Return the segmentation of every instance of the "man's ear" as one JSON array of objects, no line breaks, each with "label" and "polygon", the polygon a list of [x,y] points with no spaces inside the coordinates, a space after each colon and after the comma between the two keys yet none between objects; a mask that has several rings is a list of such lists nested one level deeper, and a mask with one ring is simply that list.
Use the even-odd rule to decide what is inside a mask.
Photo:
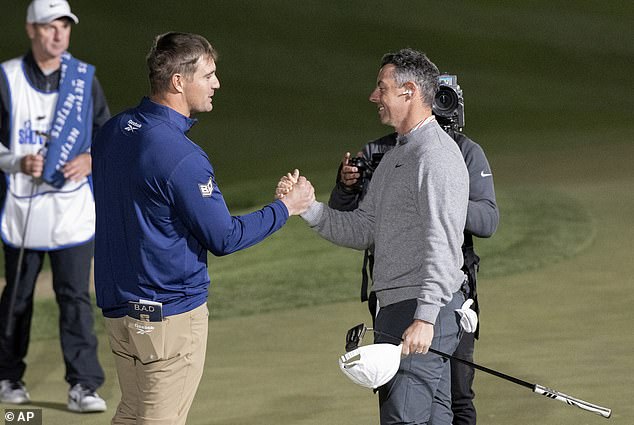
[{"label": "man's ear", "polygon": [[35,37],[35,25],[31,23],[26,23],[25,28],[27,35],[30,40],[33,40]]},{"label": "man's ear", "polygon": [[172,87],[175,92],[179,93],[183,93],[184,88],[183,87],[184,83],[184,79],[185,79],[183,75],[178,73],[176,73],[172,75],[171,80]]},{"label": "man's ear", "polygon": [[418,91],[416,84],[410,81],[409,81],[403,84],[403,86],[404,92],[408,92],[408,96],[412,97],[416,95]]}]

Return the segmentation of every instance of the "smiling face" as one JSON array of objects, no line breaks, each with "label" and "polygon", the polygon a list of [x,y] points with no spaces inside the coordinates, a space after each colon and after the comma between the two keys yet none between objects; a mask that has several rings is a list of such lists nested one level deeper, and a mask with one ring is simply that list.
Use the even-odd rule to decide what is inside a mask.
[{"label": "smiling face", "polygon": [[380,119],[383,124],[389,125],[395,128],[397,132],[402,133],[408,117],[409,111],[408,101],[409,97],[406,93],[406,88],[397,84],[393,74],[395,65],[389,64],[382,67],[379,71],[377,79],[377,85],[370,95],[369,100],[377,105]]},{"label": "smiling face", "polygon": [[220,83],[216,73],[216,65],[214,60],[209,57],[200,57],[194,74],[183,79],[183,93],[190,115],[202,112],[208,112],[213,109],[212,98],[216,90],[220,87]]},{"label": "smiling face", "polygon": [[38,63],[43,63],[60,60],[61,56],[69,47],[72,24],[69,18],[61,18],[46,24],[27,24],[26,29],[31,42],[31,46],[34,57]]}]

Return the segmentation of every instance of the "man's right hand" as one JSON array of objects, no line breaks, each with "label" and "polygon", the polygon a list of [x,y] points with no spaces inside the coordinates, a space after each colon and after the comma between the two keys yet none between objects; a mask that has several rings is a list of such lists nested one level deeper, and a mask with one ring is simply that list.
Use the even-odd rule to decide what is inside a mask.
[{"label": "man's right hand", "polygon": [[29,154],[22,157],[20,163],[22,172],[35,178],[41,177],[43,171],[44,161],[44,157],[39,154]]},{"label": "man's right hand", "polygon": [[[350,187],[355,185],[358,181],[361,176],[357,167],[352,166],[348,165],[351,155],[349,152],[346,152],[342,161],[342,165],[339,178],[342,183],[346,186]],[[362,156],[362,152],[358,152],[357,156]]]},{"label": "man's right hand", "polygon": [[281,196],[277,196],[286,206],[290,215],[299,215],[305,212],[315,201],[314,187],[312,185],[304,176],[298,176],[296,182],[293,183],[291,189]]}]

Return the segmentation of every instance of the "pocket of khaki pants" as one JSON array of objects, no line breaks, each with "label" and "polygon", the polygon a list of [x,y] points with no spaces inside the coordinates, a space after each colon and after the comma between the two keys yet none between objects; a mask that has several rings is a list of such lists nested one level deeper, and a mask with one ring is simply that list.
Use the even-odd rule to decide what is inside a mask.
[{"label": "pocket of khaki pants", "polygon": [[141,321],[125,315],[124,323],[129,335],[129,342],[130,354],[145,364],[165,359],[165,345],[166,331],[168,320],[157,322]]}]

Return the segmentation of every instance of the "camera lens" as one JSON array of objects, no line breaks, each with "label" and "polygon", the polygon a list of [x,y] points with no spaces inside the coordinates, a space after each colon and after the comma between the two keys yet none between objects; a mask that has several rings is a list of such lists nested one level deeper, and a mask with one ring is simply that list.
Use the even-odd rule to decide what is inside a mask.
[{"label": "camera lens", "polygon": [[454,90],[449,87],[445,86],[441,86],[435,96],[434,101],[433,108],[434,112],[442,116],[449,116],[458,106],[459,99],[457,94]]}]

